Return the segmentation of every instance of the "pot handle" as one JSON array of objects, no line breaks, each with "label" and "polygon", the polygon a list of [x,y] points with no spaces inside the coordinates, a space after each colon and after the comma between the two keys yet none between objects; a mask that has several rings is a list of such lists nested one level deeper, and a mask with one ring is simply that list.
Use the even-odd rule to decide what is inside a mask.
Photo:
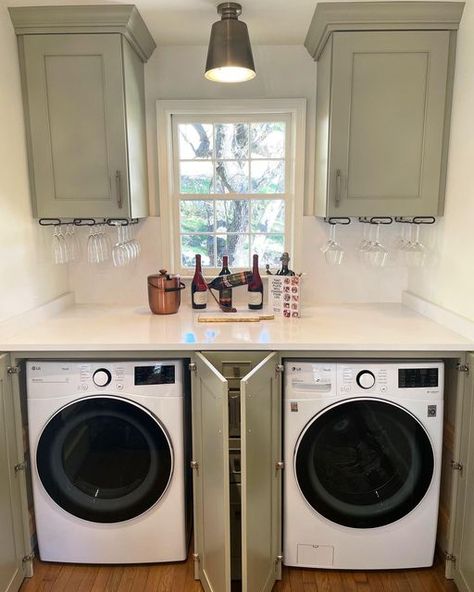
[{"label": "pot handle", "polygon": [[164,291],[168,293],[169,292],[173,292],[180,291],[186,288],[184,283],[180,281],[180,283],[179,287],[169,288],[165,288],[165,290]]}]

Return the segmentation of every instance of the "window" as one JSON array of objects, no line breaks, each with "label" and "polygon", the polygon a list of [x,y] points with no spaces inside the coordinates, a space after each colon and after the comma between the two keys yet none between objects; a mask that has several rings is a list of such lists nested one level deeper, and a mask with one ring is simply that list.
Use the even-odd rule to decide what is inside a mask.
[{"label": "window", "polygon": [[200,253],[207,274],[211,275],[221,267],[223,255],[228,254],[231,270],[250,268],[252,253],[258,253],[262,268],[267,264],[277,268],[282,251],[289,250],[295,259],[294,223],[301,206],[295,199],[297,180],[295,151],[298,140],[296,132],[296,116],[304,120],[304,101],[286,101],[286,110],[282,108],[284,101],[240,101],[238,110],[226,101],[186,101],[186,113],[181,108],[183,102],[158,102],[158,130],[167,129],[167,146],[159,143],[161,212],[162,220],[168,217],[168,236],[164,235],[164,244],[172,247],[167,255],[172,269],[189,276],[193,267],[195,254]]}]

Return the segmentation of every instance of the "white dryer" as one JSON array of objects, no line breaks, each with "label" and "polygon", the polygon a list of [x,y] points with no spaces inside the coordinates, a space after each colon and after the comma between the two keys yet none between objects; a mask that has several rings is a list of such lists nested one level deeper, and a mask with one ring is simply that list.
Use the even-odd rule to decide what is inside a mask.
[{"label": "white dryer", "polygon": [[442,362],[432,361],[358,362],[288,361],[285,366],[284,421],[284,564],[292,566],[345,569],[391,569],[430,566],[433,560],[437,526],[442,444],[444,367]]},{"label": "white dryer", "polygon": [[104,362],[86,361],[32,361],[27,364],[28,417],[35,515],[40,556],[45,561],[88,563],[141,563],[185,560],[187,556],[186,484],[185,453],[183,362],[174,360],[137,362],[117,361]]}]

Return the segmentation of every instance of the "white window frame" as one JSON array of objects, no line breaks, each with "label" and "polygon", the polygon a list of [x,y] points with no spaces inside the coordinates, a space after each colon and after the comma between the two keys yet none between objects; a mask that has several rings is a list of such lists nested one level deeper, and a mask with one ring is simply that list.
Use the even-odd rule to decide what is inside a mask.
[{"label": "white window frame", "polygon": [[[293,269],[299,269],[304,201],[305,139],[306,111],[306,99],[246,99],[239,100],[158,100],[156,104],[157,114],[158,183],[160,202],[162,261],[166,268],[185,277],[192,276],[192,270],[181,267],[179,219],[179,199],[197,198],[197,196],[179,193],[179,181],[174,164],[178,152],[173,144],[173,127],[180,118],[187,118],[197,121],[218,117],[240,117],[244,122],[246,117],[258,117],[264,120],[282,118],[287,124],[287,139],[288,144],[285,174],[285,194],[215,194],[215,199],[274,199],[285,198],[285,249],[290,252]],[[214,276],[219,270],[215,268],[205,268],[204,272],[208,276]]]}]

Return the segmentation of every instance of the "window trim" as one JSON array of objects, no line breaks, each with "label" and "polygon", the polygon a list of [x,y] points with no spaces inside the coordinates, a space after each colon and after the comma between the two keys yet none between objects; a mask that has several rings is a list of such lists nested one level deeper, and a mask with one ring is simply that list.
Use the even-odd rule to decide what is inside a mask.
[{"label": "window trim", "polygon": [[[266,194],[261,197],[277,199],[279,195],[287,195],[287,212],[285,222],[288,243],[287,248],[291,255],[293,267],[297,267],[301,260],[301,233],[296,230],[301,227],[304,207],[304,188],[306,116],[306,99],[259,99],[225,100],[160,100],[156,101],[157,126],[158,185],[160,204],[162,260],[165,267],[185,277],[190,275],[190,268],[182,268],[179,253],[179,228],[176,230],[179,219],[175,213],[180,210],[176,203],[173,133],[173,116],[207,117],[232,116],[265,116],[280,115],[288,117],[291,124],[290,148],[286,165],[288,183],[285,194]],[[218,198],[236,199],[238,194],[226,194]],[[217,269],[207,267],[206,274],[215,275]],[[253,194],[251,199],[259,199],[261,195]]]}]

